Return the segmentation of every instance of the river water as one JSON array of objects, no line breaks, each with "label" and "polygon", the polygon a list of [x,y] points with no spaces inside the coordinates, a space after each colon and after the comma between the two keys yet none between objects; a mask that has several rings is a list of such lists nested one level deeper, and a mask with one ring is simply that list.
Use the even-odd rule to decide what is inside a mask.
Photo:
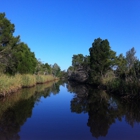
[{"label": "river water", "polygon": [[98,140],[140,140],[140,103],[134,103],[118,99],[106,93],[105,91],[92,88],[87,85],[81,85],[74,83],[67,82],[67,83],[59,81],[60,82],[52,82],[47,84],[39,85],[35,87],[27,89],[23,89],[3,99],[0,99],[0,140]]}]

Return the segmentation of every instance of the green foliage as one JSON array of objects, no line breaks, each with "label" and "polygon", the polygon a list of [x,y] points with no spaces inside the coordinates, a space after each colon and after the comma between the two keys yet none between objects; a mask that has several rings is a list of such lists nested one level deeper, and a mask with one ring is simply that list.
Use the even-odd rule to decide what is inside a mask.
[{"label": "green foliage", "polygon": [[0,72],[5,73],[13,74],[18,73],[22,73],[20,74],[27,73],[34,73],[36,65],[36,59],[34,53],[30,51],[30,50],[26,43],[20,42],[20,36],[14,37],[13,34],[15,30],[15,26],[5,17],[5,13],[0,13],[0,67]]},{"label": "green foliage", "polygon": [[117,57],[116,62],[116,73],[117,77],[122,78],[124,79],[126,74],[127,68],[126,66],[127,64],[125,57],[121,54]]},{"label": "green foliage", "polygon": [[134,64],[137,59],[135,56],[136,51],[135,50],[133,46],[129,51],[126,52],[126,59],[128,71],[130,69],[134,66]]},{"label": "green foliage", "polygon": [[72,60],[72,66],[75,67],[76,67],[82,64],[84,60],[84,58],[83,54],[79,54],[77,55],[73,55]]},{"label": "green foliage", "polygon": [[60,76],[61,70],[59,66],[57,66],[59,65],[55,63],[52,67],[52,72],[54,76],[59,77]]},{"label": "green foliage", "polygon": [[12,65],[11,58],[12,58],[11,54],[11,50],[10,52],[13,42],[17,39],[13,37],[13,33],[15,29],[14,27],[14,23],[13,25],[5,16],[5,13],[0,13],[0,67],[1,65],[0,70],[2,73],[6,71],[6,67]]},{"label": "green foliage", "polygon": [[35,68],[37,63],[37,61],[33,52],[31,52],[29,48],[26,44],[22,43],[20,43],[17,45],[12,49],[13,53],[13,57],[14,67],[16,69],[9,69],[8,72],[15,73],[17,72],[22,74],[29,73],[33,73],[35,72]]},{"label": "green foliage", "polygon": [[71,71],[74,71],[74,67],[73,66],[69,66],[68,71],[67,69],[67,73],[69,71],[73,72]]},{"label": "green foliage", "polygon": [[47,63],[43,64],[45,63],[41,62],[41,60],[37,60],[37,64],[35,69],[35,73],[37,74],[41,74],[45,75],[52,74],[56,77],[60,77],[61,75],[61,78],[63,73],[61,71],[60,66],[59,68],[58,64],[54,63],[56,64],[52,65],[52,66]]},{"label": "green foliage", "polygon": [[108,83],[112,83],[116,78],[114,71],[110,70],[109,71],[108,70],[104,76],[103,76],[101,80],[102,80],[102,84],[104,85],[108,85]]},{"label": "green foliage", "polygon": [[[139,85],[140,75],[140,62],[135,55],[136,53],[134,47],[130,49],[130,50],[126,52],[126,57],[121,54],[118,56],[116,56],[116,52],[114,52],[111,48],[107,39],[103,40],[100,38],[98,38],[93,41],[91,49],[90,47],[89,49],[90,55],[84,57],[83,54],[73,55],[72,60],[72,66],[69,67],[67,71],[69,77],[70,76],[72,75],[70,74],[76,70],[84,69],[86,73],[87,71],[89,75],[88,83],[96,85],[102,85],[113,91],[117,90],[117,88],[120,88],[123,93],[133,85],[133,87]],[[126,89],[123,87],[127,87]]]},{"label": "green foliage", "polygon": [[45,63],[44,66],[47,70],[48,75],[49,74],[52,74],[52,70],[51,65],[50,65],[47,63]]},{"label": "green foliage", "polygon": [[137,79],[140,79],[140,61],[138,60],[136,60],[134,64],[134,68]]},{"label": "green foliage", "polygon": [[0,50],[1,50],[10,43],[11,40],[13,36],[14,30],[15,32],[14,24],[10,24],[12,23],[5,17],[5,13],[0,13]]},{"label": "green foliage", "polygon": [[76,54],[78,55],[73,55],[72,60],[72,66],[75,70],[80,67],[85,68],[83,69],[88,69],[89,65],[89,56],[83,56],[83,54]]},{"label": "green foliage", "polygon": [[90,61],[90,56],[86,56],[85,55],[84,60],[82,64],[84,69],[89,69]]},{"label": "green foliage", "polygon": [[101,81],[101,77],[103,77],[106,73],[109,70],[115,65],[116,53],[110,49],[109,43],[107,39],[105,40],[103,40],[99,38],[97,38],[97,40],[96,38],[92,44],[92,46],[89,50],[90,54],[90,82],[95,84],[99,84]]},{"label": "green foliage", "polygon": [[140,62],[135,55],[136,53],[135,49],[134,47],[130,49],[130,50],[126,52],[126,57],[121,54],[117,56],[116,57],[116,52],[114,52],[111,48],[107,39],[103,40],[100,38],[96,38],[92,44],[92,46],[89,50],[90,55],[84,57],[83,54],[73,55],[72,60],[72,66],[69,67],[67,71],[68,75],[69,78],[73,72],[83,70],[89,74],[88,76],[89,76],[88,82],[91,84],[97,85],[99,87],[103,87],[107,89],[108,91],[116,93],[121,95],[122,96],[129,95],[129,97],[132,97],[136,95],[139,95],[139,91],[140,83],[139,85],[140,77]]},{"label": "green foliage", "polygon": [[59,77],[64,79],[67,78],[68,75],[66,71],[64,70],[60,72]]},{"label": "green foliage", "polygon": [[43,64],[45,63],[41,62],[40,58],[39,60],[38,58],[37,63],[35,70],[35,73],[38,74],[46,74],[44,75],[48,74],[52,74],[52,70],[51,65],[50,65],[47,63]]},{"label": "green foliage", "polygon": [[136,57],[135,55],[136,51],[135,51],[134,47],[132,48],[128,51],[126,53],[126,57],[124,57],[121,53],[117,58],[117,65],[116,74],[118,77],[119,78],[120,78],[127,82],[131,82],[131,83],[135,81],[135,82],[138,81],[139,81],[139,74],[140,70],[139,72],[140,66],[139,61]]}]

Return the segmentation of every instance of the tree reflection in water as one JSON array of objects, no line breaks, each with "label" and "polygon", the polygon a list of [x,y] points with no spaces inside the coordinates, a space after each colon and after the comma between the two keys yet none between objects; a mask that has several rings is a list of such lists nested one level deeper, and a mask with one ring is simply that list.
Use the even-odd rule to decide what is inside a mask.
[{"label": "tree reflection in water", "polygon": [[108,128],[109,129],[111,124],[115,122],[115,116],[113,115],[117,114],[114,112],[118,111],[112,107],[111,106],[109,103],[109,96],[104,92],[106,91],[97,90],[93,90],[95,91],[90,90],[89,93],[89,105],[88,103],[89,108],[88,113],[89,117],[87,125],[90,127],[90,130],[93,136],[97,138],[100,136],[106,136],[108,132]]},{"label": "tree reflection in water", "polygon": [[88,119],[87,126],[91,127],[90,128],[91,134],[92,132],[93,137],[98,138],[101,136],[106,136],[108,133],[110,126],[118,120],[121,121],[124,116],[126,121],[126,122],[132,126],[133,128],[134,124],[140,122],[140,112],[139,107],[140,109],[140,103],[128,102],[125,101],[125,102],[121,99],[117,99],[111,95],[107,94],[104,90],[94,89],[93,88],[86,85],[80,85],[76,83],[70,82],[67,84],[68,91],[75,93],[75,95],[73,99],[71,101],[71,112],[80,113],[85,113],[87,112],[89,117]]},{"label": "tree reflection in water", "polygon": [[[87,85],[68,82],[67,84],[67,88],[68,92],[70,92],[75,93],[73,98],[70,103],[71,111],[72,112],[79,113],[88,113],[88,116],[87,125],[90,129],[91,134],[92,133],[93,137],[98,138],[101,136],[106,136],[108,133],[110,126],[118,120],[121,121],[123,117],[124,119],[125,117],[126,122],[133,127],[134,127],[135,123],[139,123],[140,121],[140,103],[125,100],[121,100],[108,94],[103,90],[96,89]],[[21,126],[26,122],[27,118],[30,118],[32,115],[32,110],[36,103],[40,102],[40,98],[42,97],[46,98],[50,97],[51,93],[55,95],[59,93],[60,89],[59,90],[60,84],[64,86],[64,84],[60,82],[56,82],[58,83],[49,83],[41,85],[36,85],[38,86],[28,89],[24,89],[6,98],[0,100],[0,139],[5,140],[12,140],[10,139],[18,140],[21,138],[18,134],[20,131]]]},{"label": "tree reflection in water", "polygon": [[23,89],[14,94],[10,96],[0,100],[0,140],[20,140],[20,135],[19,137],[18,132],[20,132],[20,128],[26,121],[28,117],[29,119],[32,115],[32,110],[35,104],[40,101],[41,96],[45,97],[43,98],[49,97],[51,93],[56,94],[59,92],[59,82],[58,84],[54,82],[50,82],[49,84],[38,85],[35,87],[27,89]]},{"label": "tree reflection in water", "polygon": [[86,86],[87,85],[80,85],[74,82],[72,82],[68,84],[67,87],[67,88],[69,92],[73,92],[76,93],[75,96],[71,101],[71,112],[82,113],[82,112],[87,113],[87,103],[88,89]]}]

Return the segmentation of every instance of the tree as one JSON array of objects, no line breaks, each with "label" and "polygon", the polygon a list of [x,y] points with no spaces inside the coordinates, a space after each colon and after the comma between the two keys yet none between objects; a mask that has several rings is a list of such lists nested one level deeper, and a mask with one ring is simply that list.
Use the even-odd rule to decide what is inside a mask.
[{"label": "tree", "polygon": [[69,69],[68,67],[67,72],[70,71],[74,71],[74,67],[73,66],[69,66]]},{"label": "tree", "polygon": [[5,17],[5,13],[0,13],[0,50],[1,50],[6,46],[9,44],[13,37],[13,34],[15,30],[15,28],[14,24],[13,24]]},{"label": "tree", "polygon": [[136,77],[138,80],[139,82],[140,76],[140,61],[138,60],[136,60],[134,64],[134,68],[136,76]]},{"label": "tree", "polygon": [[3,72],[7,72],[7,67],[13,68],[13,64],[14,65],[12,60],[13,56],[12,58],[12,53],[11,49],[17,44],[19,43],[20,39],[19,39],[20,37],[19,36],[15,37],[14,38],[13,34],[15,30],[15,28],[14,24],[13,24],[5,17],[5,13],[0,13],[0,71]]},{"label": "tree", "polygon": [[107,71],[111,69],[115,64],[116,54],[115,52],[111,50],[109,43],[107,39],[103,40],[99,38],[97,38],[97,40],[96,38],[92,44],[92,46],[93,47],[89,48],[90,56],[90,83],[99,84],[101,79],[101,77],[103,77]]},{"label": "tree", "polygon": [[87,56],[87,54],[84,58],[84,60],[82,64],[85,69],[89,69],[88,68],[90,64],[90,56]]},{"label": "tree", "polygon": [[126,58],[122,55],[124,54],[121,54],[117,57],[116,62],[116,71],[115,69],[116,76],[122,79],[124,79],[126,77],[127,69],[126,64],[127,66]]},{"label": "tree", "polygon": [[52,67],[52,72],[54,76],[59,77],[61,70],[59,66],[57,66],[59,65],[55,63]]},{"label": "tree", "polygon": [[133,46],[129,51],[126,52],[126,64],[127,70],[126,81],[129,82],[133,82],[133,83],[137,81],[140,82],[138,81],[139,79],[138,80],[139,75],[138,72],[140,68],[139,69],[140,64],[139,66],[139,61],[136,56],[135,57],[136,52]]},{"label": "tree", "polygon": [[84,62],[84,58],[83,54],[79,54],[77,55],[73,55],[72,60],[72,65],[73,67],[77,67],[83,63]]},{"label": "tree", "polygon": [[13,34],[15,30],[15,26],[5,17],[5,13],[0,13],[0,72],[12,74],[14,74],[18,72],[21,73],[34,73],[36,65],[36,60],[35,55],[34,53],[30,51],[30,49],[26,43],[20,42],[20,36],[14,37]]},{"label": "tree", "polygon": [[15,61],[14,67],[15,65],[16,71],[14,72],[18,72],[23,74],[24,73],[33,73],[35,72],[35,68],[37,64],[37,59],[36,61],[35,55],[34,53],[30,51],[30,49],[27,44],[26,44],[22,42],[22,43],[19,44],[12,49],[13,53],[14,63]]},{"label": "tree", "polygon": [[135,62],[136,62],[137,58],[135,55],[136,52],[133,46],[129,51],[126,52],[126,57],[127,67],[129,71],[132,67],[133,67]]},{"label": "tree", "polygon": [[73,66],[74,70],[78,70],[76,69],[81,68],[87,71],[89,70],[89,65],[90,57],[88,56],[83,56],[83,54],[76,54],[78,55],[73,55],[72,60],[72,68]]},{"label": "tree", "polygon": [[43,64],[40,59],[37,59],[37,64],[35,70],[35,74],[39,74],[42,73],[42,66]]},{"label": "tree", "polygon": [[64,78],[62,79],[67,78],[68,75],[66,71],[64,70],[60,72],[60,78]]},{"label": "tree", "polygon": [[52,70],[51,65],[50,65],[47,63],[46,62],[44,66],[45,66],[46,69],[47,67],[47,72],[48,74],[52,74]]}]

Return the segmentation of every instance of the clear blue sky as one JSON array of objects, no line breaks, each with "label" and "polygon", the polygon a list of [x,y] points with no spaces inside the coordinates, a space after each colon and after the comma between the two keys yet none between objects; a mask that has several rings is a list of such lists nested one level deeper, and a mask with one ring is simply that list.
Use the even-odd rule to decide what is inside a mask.
[{"label": "clear blue sky", "polygon": [[45,63],[53,64],[56,63],[60,66],[62,70],[66,70],[71,64],[73,54],[78,54],[89,55],[89,49],[92,43],[96,38],[107,39],[110,43],[111,49],[117,52],[117,55],[121,53],[125,55],[127,51],[134,47],[135,47],[137,57],[140,58],[140,0],[0,0],[0,12],[5,12],[7,17],[11,22],[15,24],[15,36],[20,35],[23,42],[27,43],[31,50],[31,51],[35,53],[37,59],[41,59]]}]

